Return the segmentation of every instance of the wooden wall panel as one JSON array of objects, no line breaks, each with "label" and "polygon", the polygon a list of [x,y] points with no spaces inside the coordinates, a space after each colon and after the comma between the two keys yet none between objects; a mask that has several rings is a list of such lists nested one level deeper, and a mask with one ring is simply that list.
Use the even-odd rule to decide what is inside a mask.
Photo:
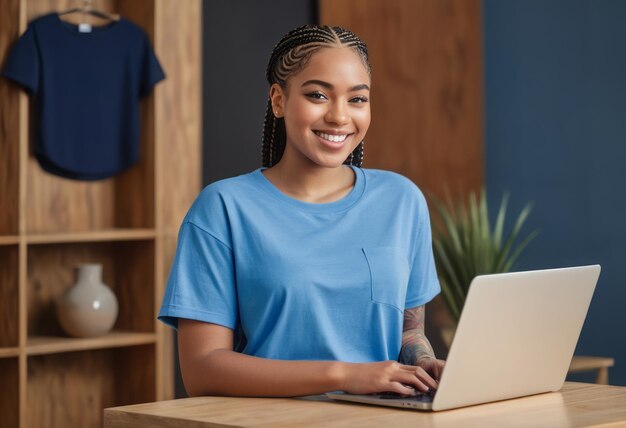
[{"label": "wooden wall panel", "polygon": [[425,191],[442,196],[446,187],[462,194],[483,185],[483,119],[481,17],[480,0],[320,0],[320,20],[322,24],[343,26],[353,31],[368,44],[373,75],[372,90],[372,123],[366,139],[364,167],[394,170],[409,177]]},{"label": "wooden wall panel", "polygon": [[[19,138],[20,132],[19,109],[19,102],[20,92],[18,88],[11,84],[5,78],[0,78],[0,159],[8,160],[2,164],[7,167],[0,168],[0,234],[18,234],[18,222],[19,188],[18,184],[19,170]],[[0,33],[0,68],[4,68],[4,60],[14,41],[20,33],[19,22],[19,3],[15,1],[1,0],[0,5],[0,28],[4,29]]]},{"label": "wooden wall panel", "polygon": [[[396,171],[412,179],[428,197],[434,195],[443,199],[448,189],[452,195],[462,197],[482,186],[484,178],[482,48],[481,0],[320,0],[320,23],[330,25],[337,25],[350,29],[367,43],[372,67],[372,124],[366,137],[364,167]],[[445,358],[448,349],[439,334],[439,327],[454,324],[440,296],[429,304],[426,327],[428,335],[438,356]]]},{"label": "wooden wall panel", "polygon": [[[165,283],[168,277],[176,247],[178,230],[184,216],[201,189],[202,167],[201,131],[202,127],[202,87],[201,83],[202,69],[201,43],[202,37],[202,2],[198,0],[155,0],[156,9],[155,26],[155,48],[167,76],[167,82],[156,89],[155,134],[156,162],[158,170],[156,196],[156,222],[162,238],[157,249],[159,262],[157,270],[158,285],[155,306],[159,308]],[[174,382],[173,331],[159,322],[156,329],[164,332],[162,346],[163,385],[159,388],[164,392],[158,399],[173,398]]]},{"label": "wooden wall panel", "polygon": [[[136,167],[130,168],[115,179],[115,226],[120,227],[154,227],[155,203],[155,120],[155,98],[154,94],[156,90],[163,82],[159,82],[155,87],[151,95],[141,99],[140,110],[141,133],[140,140],[140,158]],[[153,0],[136,0],[130,1],[118,0],[115,5],[114,11],[130,20],[145,30],[154,46],[155,23],[155,5]],[[156,56],[160,59],[159,52]],[[141,189],[140,194],[136,189]]]},{"label": "wooden wall panel", "polygon": [[[175,236],[185,214],[201,188],[202,165],[201,160],[201,116],[202,92],[201,77],[202,73],[201,40],[201,1],[160,0],[158,3],[157,24],[158,31],[155,42],[167,75],[168,83],[157,90],[159,101],[156,114],[158,161],[161,167],[159,196],[161,223],[166,230],[166,236]],[[169,22],[178,22],[178,25],[168,25]],[[180,31],[183,24],[185,31]]]}]

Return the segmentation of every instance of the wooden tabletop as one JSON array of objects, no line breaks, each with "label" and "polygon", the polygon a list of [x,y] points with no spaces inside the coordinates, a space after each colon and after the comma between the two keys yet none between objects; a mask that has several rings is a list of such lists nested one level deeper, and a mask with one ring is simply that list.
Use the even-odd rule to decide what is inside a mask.
[{"label": "wooden tabletop", "polygon": [[439,412],[428,412],[372,406],[359,404],[286,398],[255,398],[199,397],[111,408],[104,410],[104,428],[122,428],[142,426],[199,428],[216,427],[289,427],[296,426],[319,427],[458,427],[576,427],[601,426],[605,428],[626,427],[626,387],[567,382],[560,392],[543,394],[511,400]]}]

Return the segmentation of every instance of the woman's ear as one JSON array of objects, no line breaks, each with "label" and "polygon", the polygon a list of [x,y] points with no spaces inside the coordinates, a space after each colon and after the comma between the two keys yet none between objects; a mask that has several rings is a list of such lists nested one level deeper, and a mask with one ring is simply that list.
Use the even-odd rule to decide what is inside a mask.
[{"label": "woman's ear", "polygon": [[279,118],[283,117],[285,99],[285,95],[284,91],[282,87],[276,83],[275,83],[270,86],[269,96],[271,101],[272,107],[273,112],[275,117]]}]

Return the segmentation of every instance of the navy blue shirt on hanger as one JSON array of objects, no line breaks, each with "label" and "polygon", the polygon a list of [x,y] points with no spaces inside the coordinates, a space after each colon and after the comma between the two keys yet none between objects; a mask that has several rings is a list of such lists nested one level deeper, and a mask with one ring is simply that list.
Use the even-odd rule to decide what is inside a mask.
[{"label": "navy blue shirt on hanger", "polygon": [[37,134],[34,146],[34,154],[43,169],[56,175],[79,180],[94,180],[108,178],[135,164],[139,157],[139,98],[148,94],[154,85],[165,77],[145,32],[135,24],[124,18],[100,27],[91,27],[91,32],[82,32],[79,26],[62,21],[55,12],[33,20],[16,43],[6,61],[2,74],[25,88],[34,98],[37,117]]}]

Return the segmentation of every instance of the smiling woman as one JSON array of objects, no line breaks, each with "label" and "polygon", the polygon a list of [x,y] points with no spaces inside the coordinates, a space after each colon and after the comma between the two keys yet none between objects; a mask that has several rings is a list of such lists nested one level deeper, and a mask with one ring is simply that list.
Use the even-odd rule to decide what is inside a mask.
[{"label": "smiling woman", "polygon": [[[360,164],[362,160],[363,140],[370,123],[369,86],[371,77],[359,56],[350,47],[326,48],[321,49],[312,56],[303,70],[291,76],[286,84],[272,83],[270,90],[270,102],[274,116],[284,122],[286,140],[282,154],[278,151],[275,166],[264,171],[264,175],[286,194],[312,202],[329,202],[347,194],[346,184],[354,182],[354,175],[348,167],[339,168],[344,162]],[[336,169],[334,176],[328,175],[327,184],[308,189],[288,178],[294,175],[301,176],[303,172],[319,170],[319,166]],[[314,194],[315,188],[322,192],[318,195]],[[307,192],[298,194],[298,189]]]},{"label": "smiling woman", "polygon": [[209,184],[194,202],[181,226],[176,255],[158,319],[178,329],[181,370],[189,395],[289,396],[314,394],[337,390],[358,393],[392,392],[407,394],[434,389],[445,362],[436,359],[424,334],[424,305],[440,291],[433,259],[428,207],[420,190],[408,179],[392,172],[362,168],[364,139],[371,120],[370,103],[371,76],[366,45],[354,34],[339,27],[305,26],[286,34],[274,48],[267,69],[269,93],[262,144],[263,166],[250,173]]}]

